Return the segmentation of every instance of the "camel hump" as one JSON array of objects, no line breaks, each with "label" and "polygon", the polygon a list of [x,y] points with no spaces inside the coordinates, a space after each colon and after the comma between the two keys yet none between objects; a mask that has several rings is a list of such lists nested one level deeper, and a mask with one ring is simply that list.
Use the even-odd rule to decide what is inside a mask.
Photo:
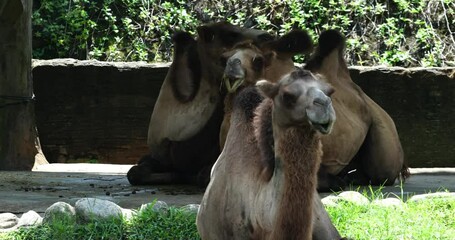
[{"label": "camel hump", "polygon": [[182,53],[179,51],[182,51],[188,46],[194,43],[195,45],[196,41],[190,33],[186,32],[179,31],[174,34],[172,38],[173,42],[175,45],[175,50],[180,52],[177,52],[174,54],[178,55]]},{"label": "camel hump", "polygon": [[339,49],[339,51],[343,51],[345,46],[345,39],[344,37],[339,31],[335,30],[328,30],[323,32],[322,32],[319,38],[319,46],[317,50],[321,57],[324,57],[331,53],[334,49]]},{"label": "camel hump", "polygon": [[201,65],[197,51],[197,42],[189,32],[178,32],[173,36],[174,48],[174,57],[173,62],[167,76],[169,79],[174,97],[180,102],[185,103],[194,99],[199,89],[202,74]]},{"label": "camel hump", "polygon": [[329,30],[322,32],[319,38],[318,45],[315,52],[305,66],[305,69],[316,70],[320,68],[325,63],[323,62],[333,51],[338,51],[340,57],[342,56],[344,51],[345,45],[345,38],[341,33],[336,30]]},{"label": "camel hump", "polygon": [[265,42],[261,48],[263,49],[267,49],[275,51],[278,55],[286,57],[290,57],[294,56],[298,54],[305,54],[311,52],[313,48],[313,42],[309,34],[304,30],[299,29],[295,29],[276,40]]}]

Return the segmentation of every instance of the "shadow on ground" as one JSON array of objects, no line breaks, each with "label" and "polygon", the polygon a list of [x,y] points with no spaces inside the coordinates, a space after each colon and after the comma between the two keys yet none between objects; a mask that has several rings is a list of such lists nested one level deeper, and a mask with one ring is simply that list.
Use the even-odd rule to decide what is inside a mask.
[{"label": "shadow on ground", "polygon": [[[204,190],[195,186],[177,185],[131,186],[126,179],[126,173],[132,165],[86,164],[51,164],[40,166],[35,172],[0,171],[0,213],[7,212],[18,214],[33,210],[41,214],[51,205],[58,201],[63,201],[73,205],[78,199],[86,197],[92,197],[109,200],[124,208],[138,209],[142,204],[151,202],[155,199],[164,201],[169,205],[181,206],[193,203],[200,203]],[[411,169],[412,177],[402,184],[398,183],[394,186],[381,188],[383,193],[389,193],[406,198],[410,195],[440,191],[444,190],[455,191],[455,168],[429,168],[427,169]],[[354,186],[350,189],[362,191],[371,191],[367,188]],[[322,197],[331,193],[321,193]]]}]

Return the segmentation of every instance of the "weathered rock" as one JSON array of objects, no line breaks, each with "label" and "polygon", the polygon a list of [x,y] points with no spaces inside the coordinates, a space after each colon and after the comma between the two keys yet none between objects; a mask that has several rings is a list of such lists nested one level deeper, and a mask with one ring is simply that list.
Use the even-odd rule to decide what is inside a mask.
[{"label": "weathered rock", "polygon": [[149,203],[141,205],[140,211],[143,211],[148,208],[152,206],[152,210],[157,212],[159,211],[166,210],[168,207],[167,203],[163,201],[157,201],[154,203]]},{"label": "weathered rock", "polygon": [[181,208],[182,211],[192,214],[197,214],[199,210],[200,205],[198,204],[190,204],[186,205],[182,207]]},{"label": "weathered rock", "polygon": [[328,206],[333,207],[337,206],[337,203],[340,199],[340,197],[333,195],[329,195],[329,196],[322,198],[321,201],[322,202],[324,206]]},{"label": "weathered rock", "polygon": [[404,205],[403,201],[399,199],[395,198],[386,198],[384,199],[379,199],[372,201],[372,204],[375,205],[383,207],[400,207]]},{"label": "weathered rock", "polygon": [[408,199],[407,201],[410,202],[417,202],[434,199],[437,198],[450,198],[455,200],[455,192],[439,192],[435,193],[432,193],[415,195]]},{"label": "weathered rock", "polygon": [[124,219],[129,220],[134,216],[135,212],[135,211],[130,209],[126,209],[122,208],[122,215]]},{"label": "weathered rock", "polygon": [[122,217],[123,215],[121,207],[114,203],[109,201],[100,199],[92,198],[84,198],[77,201],[75,205],[75,209],[77,218],[83,221],[86,221],[94,219],[107,219],[113,217]]},{"label": "weathered rock", "polygon": [[346,200],[345,201],[353,203],[359,205],[365,205],[370,203],[370,201],[364,196],[358,192],[354,191],[345,191],[341,193],[337,196],[342,200]]},{"label": "weathered rock", "polygon": [[20,227],[27,227],[36,225],[40,225],[42,223],[43,219],[38,213],[32,210],[30,210],[22,215],[18,222],[17,226]]},{"label": "weathered rock", "polygon": [[7,230],[14,227],[18,224],[19,219],[18,218],[15,214],[11,213],[1,213],[0,216],[0,231],[5,230]]},{"label": "weathered rock", "polygon": [[66,217],[75,218],[76,215],[75,208],[69,204],[64,202],[56,202],[48,208],[46,210],[44,214],[43,222],[49,222],[56,218],[65,216]]}]

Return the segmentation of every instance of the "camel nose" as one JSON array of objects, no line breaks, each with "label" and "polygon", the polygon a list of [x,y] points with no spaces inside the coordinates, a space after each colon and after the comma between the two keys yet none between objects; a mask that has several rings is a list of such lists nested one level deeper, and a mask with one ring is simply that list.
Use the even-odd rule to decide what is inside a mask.
[{"label": "camel nose", "polygon": [[326,96],[319,96],[321,97],[317,97],[313,100],[313,104],[316,105],[324,107],[328,106],[331,102],[331,98]]},{"label": "camel nose", "polygon": [[240,59],[236,58],[230,58],[232,59],[228,59],[226,66],[225,71],[226,76],[233,78],[243,78],[244,76],[244,71],[242,70],[241,61]]}]

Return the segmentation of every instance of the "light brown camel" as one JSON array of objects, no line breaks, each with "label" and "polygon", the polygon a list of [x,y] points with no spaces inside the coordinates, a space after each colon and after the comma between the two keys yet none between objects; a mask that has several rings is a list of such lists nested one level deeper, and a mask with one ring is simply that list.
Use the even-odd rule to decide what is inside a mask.
[{"label": "light brown camel", "polygon": [[[403,154],[397,132],[393,121],[387,113],[364,93],[351,79],[343,55],[345,41],[341,34],[332,30],[323,33],[319,40],[319,46],[305,67],[313,72],[322,76],[324,80],[332,85],[336,90],[334,97],[334,107],[338,114],[338,120],[334,127],[333,134],[323,137],[324,154],[319,175],[319,190],[338,189],[350,184],[358,184],[362,185],[371,184],[378,185],[382,184],[389,185],[393,184],[398,176],[405,178],[409,176],[408,169],[404,161]],[[289,64],[273,64],[266,69],[276,66],[289,66]],[[248,62],[246,57],[241,61]],[[269,78],[266,71],[265,79]],[[223,126],[220,131],[223,135]],[[273,153],[273,148],[268,150]]]},{"label": "light brown camel", "polygon": [[332,97],[335,110],[337,114],[337,121],[334,126],[332,134],[322,137],[324,155],[320,172],[320,189],[337,188],[349,183],[364,185],[369,184],[378,185],[383,184],[391,186],[400,175],[405,180],[409,175],[409,171],[404,159],[402,148],[396,128],[392,119],[386,112],[362,91],[360,87],[353,82],[343,56],[345,43],[344,37],[337,31],[332,30],[322,33],[319,39],[319,45],[315,52],[305,66],[305,68],[316,74],[320,74],[324,80],[335,88],[336,92]]},{"label": "light brown camel", "polygon": [[[235,99],[231,124],[223,151],[212,169],[211,180],[204,195],[197,217],[197,227],[202,239],[340,239],[340,235],[334,227],[320,202],[316,189],[317,183],[317,172],[321,161],[322,149],[319,132],[326,135],[330,132],[335,120],[335,112],[332,106],[330,96],[334,91],[329,85],[320,81],[308,70],[296,70],[283,78],[278,84],[263,80],[257,83],[258,90],[267,97],[256,110],[253,122],[251,108],[261,101],[254,88],[246,88]],[[269,146],[261,146],[269,143],[260,140],[269,137],[261,125],[267,125],[272,122],[274,156],[270,159],[262,157]]]},{"label": "light brown camel", "polygon": [[196,41],[191,34],[185,32],[177,33],[174,37],[174,58],[167,75],[164,81],[154,107],[149,126],[148,141],[150,152],[137,162],[139,163],[130,169],[127,175],[129,182],[133,185],[158,183],[207,181],[210,168],[220,153],[218,138],[220,125],[223,117],[223,106],[224,92],[219,90],[224,67],[219,64],[219,59],[222,53],[231,48],[237,43],[250,39],[256,42],[266,41],[274,38],[269,34],[259,30],[241,28],[224,22],[197,27],[198,37]]},{"label": "light brown camel", "polygon": [[238,44],[228,51],[222,54],[221,61],[225,67],[223,79],[223,83],[227,90],[227,94],[224,101],[224,116],[220,131],[220,149],[223,149],[226,136],[230,126],[230,117],[232,109],[232,102],[237,93],[243,88],[254,85],[259,79],[266,79],[272,82],[276,82],[283,76],[295,70],[294,63],[291,58],[298,54],[305,54],[311,51],[313,46],[311,38],[306,31],[296,29],[288,33],[276,40],[270,41],[256,46],[253,41],[247,41]]}]

